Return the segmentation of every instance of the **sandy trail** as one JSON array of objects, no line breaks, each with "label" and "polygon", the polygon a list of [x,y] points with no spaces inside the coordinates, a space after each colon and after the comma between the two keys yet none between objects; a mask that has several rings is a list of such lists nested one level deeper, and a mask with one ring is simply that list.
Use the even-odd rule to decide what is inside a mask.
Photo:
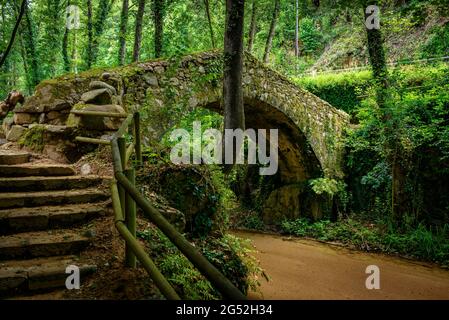
[{"label": "sandy trail", "polygon": [[[251,239],[259,252],[255,255],[271,279],[269,283],[262,279],[261,294],[250,293],[250,298],[255,299],[390,299],[449,299],[449,271],[428,264],[410,261],[399,258],[360,252],[307,240],[291,239],[280,236],[237,231],[232,233],[243,238]],[[365,272],[368,265],[377,265],[380,269],[380,290],[368,290],[365,286],[365,282],[368,276]]]}]

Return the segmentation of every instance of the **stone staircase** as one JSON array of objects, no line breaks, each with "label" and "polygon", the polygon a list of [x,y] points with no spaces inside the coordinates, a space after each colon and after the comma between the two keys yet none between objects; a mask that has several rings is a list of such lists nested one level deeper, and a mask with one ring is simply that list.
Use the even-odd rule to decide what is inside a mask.
[{"label": "stone staircase", "polygon": [[104,178],[97,176],[77,176],[73,167],[65,165],[36,163],[30,162],[30,153],[0,150],[0,297],[8,297],[20,295],[30,295],[64,286],[68,274],[64,273],[69,265],[78,265],[82,277],[95,271],[96,267],[93,263],[79,258],[79,254],[95,240],[95,233],[83,231],[83,225],[92,220],[105,214],[108,209],[110,195],[102,185]]}]

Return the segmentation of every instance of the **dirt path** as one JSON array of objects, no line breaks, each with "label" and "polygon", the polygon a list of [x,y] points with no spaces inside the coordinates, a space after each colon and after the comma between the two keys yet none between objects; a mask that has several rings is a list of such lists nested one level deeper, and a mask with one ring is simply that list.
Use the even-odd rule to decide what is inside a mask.
[{"label": "dirt path", "polygon": [[[250,298],[255,299],[401,299],[449,299],[449,271],[433,266],[398,258],[375,254],[364,253],[306,240],[290,239],[279,236],[237,231],[232,233],[240,237],[251,239],[259,252],[256,255],[264,269],[271,278],[270,282],[262,281],[261,294],[250,293]],[[380,290],[368,290],[365,286],[365,282],[368,276],[365,272],[368,265],[377,265],[380,269]]]}]

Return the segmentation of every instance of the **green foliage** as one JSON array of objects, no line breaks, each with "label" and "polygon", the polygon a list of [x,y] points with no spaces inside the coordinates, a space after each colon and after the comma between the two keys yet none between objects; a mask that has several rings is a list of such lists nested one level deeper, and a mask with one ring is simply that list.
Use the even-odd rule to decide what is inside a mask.
[{"label": "green foliage", "polygon": [[320,195],[325,194],[332,197],[333,196],[344,189],[344,185],[340,182],[334,179],[326,178],[316,178],[318,179],[313,179],[309,181],[310,184],[312,189],[316,194]]},{"label": "green foliage", "polygon": [[322,37],[320,32],[316,28],[313,20],[309,18],[305,18],[301,20],[299,28],[299,37],[302,43],[303,47],[303,51],[309,54],[314,53],[321,45],[321,41]]},{"label": "green foliage", "polygon": [[19,140],[19,145],[28,147],[35,151],[40,152],[43,150],[44,146],[44,140],[45,128],[42,126],[36,126],[32,128],[27,130],[22,136]]},{"label": "green foliage", "polygon": [[[138,237],[146,241],[151,254],[160,270],[183,299],[204,300],[220,299],[221,295],[214,289],[210,283],[166,237],[157,229],[153,227],[138,233]],[[231,235],[225,235],[224,237],[218,238],[209,238],[198,241],[195,244],[206,258],[216,267],[235,285],[243,292],[246,293],[248,289],[257,290],[259,284],[259,278],[263,271],[260,267],[258,262],[253,256],[254,251],[248,240],[244,240]]]},{"label": "green foliage", "polygon": [[321,75],[314,77],[310,77],[295,79],[296,83],[329,103],[335,107],[350,113],[357,107],[360,105],[360,95],[366,91],[370,84],[371,78],[371,71],[363,71],[361,72],[353,72],[334,74]]},{"label": "green foliage", "polygon": [[445,23],[447,24],[441,28],[436,27],[433,34],[429,40],[424,44],[422,46],[421,50],[422,54],[421,54],[423,58],[447,56],[449,55],[449,24]]},{"label": "green foliage", "polygon": [[350,218],[333,223],[328,220],[313,222],[307,219],[302,218],[295,220],[286,220],[281,223],[281,228],[284,233],[294,235],[294,236],[315,238],[324,241],[337,241],[354,247],[361,250],[405,255],[429,261],[433,261],[447,266],[449,262],[449,225],[447,224],[441,227],[430,229],[421,224],[414,228],[410,228],[404,232],[400,233],[391,228],[388,228],[388,223],[380,221],[376,223],[363,223],[359,220]]},{"label": "green foliage", "polygon": [[403,177],[402,193],[403,199],[402,209],[406,214],[402,219],[413,218],[415,226],[422,222],[429,224],[440,224],[448,221],[447,210],[449,203],[443,194],[447,193],[448,177],[447,161],[449,138],[447,122],[449,97],[447,93],[448,89],[448,66],[441,65],[429,68],[415,67],[398,68],[391,73],[391,86],[386,103],[385,113],[388,121],[382,120],[380,111],[373,96],[368,94],[361,102],[355,116],[359,126],[355,129],[348,131],[347,144],[348,148],[347,167],[351,175],[347,181],[354,196],[353,209],[371,210],[381,215],[391,215],[392,170],[393,166],[401,166]]}]

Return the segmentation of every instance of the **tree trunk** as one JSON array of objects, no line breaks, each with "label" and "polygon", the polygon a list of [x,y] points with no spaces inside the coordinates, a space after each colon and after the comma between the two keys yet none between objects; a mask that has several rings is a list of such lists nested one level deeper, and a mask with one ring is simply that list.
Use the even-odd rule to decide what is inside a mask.
[{"label": "tree trunk", "polygon": [[40,81],[40,75],[38,63],[37,59],[37,55],[34,36],[33,24],[29,8],[25,9],[25,17],[26,27],[24,35],[26,54],[28,62],[30,74],[30,79],[29,88],[34,88]]},{"label": "tree trunk", "polygon": [[3,65],[12,47],[20,24],[23,16],[25,12],[27,9],[27,1],[23,0],[20,9],[19,14],[17,19],[7,47],[5,51],[6,52],[1,53],[0,56],[0,67]]},{"label": "tree trunk", "polygon": [[[64,67],[64,71],[66,72],[70,72],[70,60],[68,54],[68,42],[69,32],[69,28],[67,28],[67,22],[64,24],[66,25],[63,37],[62,46],[62,52]],[[67,2],[67,6],[70,6],[71,4],[70,0]],[[66,20],[67,18],[69,13],[67,11],[66,16]]]},{"label": "tree trunk", "polygon": [[263,59],[264,63],[268,63],[269,61],[269,56],[271,51],[273,38],[274,38],[277,21],[280,9],[280,0],[273,0],[275,1],[275,5],[273,13],[273,15],[267,40],[265,48],[264,58]]},{"label": "tree trunk", "polygon": [[296,0],[296,4],[295,21],[295,57],[299,57],[299,0]]},{"label": "tree trunk", "polygon": [[163,25],[164,13],[165,5],[164,0],[153,0],[153,13],[155,29],[154,39],[155,57],[158,58],[162,56],[163,48]]},{"label": "tree trunk", "polygon": [[145,0],[139,0],[138,9],[136,18],[135,31],[134,45],[133,56],[133,62],[139,61],[141,45],[142,37],[142,27],[143,17],[145,9]]},{"label": "tree trunk", "polygon": [[20,53],[22,58],[23,64],[23,70],[25,74],[27,90],[28,95],[32,94],[32,90],[33,88],[31,84],[32,81],[30,77],[29,69],[28,65],[27,56],[25,48],[24,40],[22,36],[23,35],[19,35],[20,45]]},{"label": "tree trunk", "polygon": [[216,47],[215,43],[215,39],[214,34],[212,22],[210,12],[209,0],[204,0],[205,8],[208,21],[210,33],[212,47],[214,48]]},{"label": "tree trunk", "polygon": [[[383,40],[381,30],[374,28],[370,29],[366,28],[367,34],[367,45],[369,54],[369,58],[373,73],[373,76],[378,85],[383,89],[385,89],[388,87],[387,74],[387,70],[385,54],[383,46]],[[367,14],[365,10],[365,22],[371,14]]]},{"label": "tree trunk", "polygon": [[98,13],[93,24],[93,32],[94,30],[92,45],[92,65],[95,64],[98,56],[98,52],[99,42],[104,30],[105,22],[115,0],[100,0],[98,8]]},{"label": "tree trunk", "polygon": [[248,40],[248,51],[252,53],[255,38],[256,30],[256,24],[257,8],[256,1],[258,0],[253,0],[252,5],[251,21],[250,24]]},{"label": "tree trunk", "polygon": [[[242,85],[243,61],[243,37],[244,15],[244,0],[226,0],[226,26],[224,44],[224,68],[223,91],[224,115],[224,129],[230,129],[245,128],[245,122]],[[226,150],[232,150],[234,147],[233,141],[225,141],[224,146]],[[232,166],[225,166],[225,171],[229,171]],[[234,151],[234,161],[236,154]]]},{"label": "tree trunk", "polygon": [[93,32],[92,11],[92,0],[87,0],[87,38],[88,36],[86,55],[86,60],[87,68],[90,69],[92,65],[93,57],[92,58],[93,52]]},{"label": "tree trunk", "polygon": [[118,64],[120,65],[124,65],[125,63],[126,49],[126,38],[128,19],[129,5],[129,1],[127,0],[123,0],[121,15],[119,37],[119,43]]}]

